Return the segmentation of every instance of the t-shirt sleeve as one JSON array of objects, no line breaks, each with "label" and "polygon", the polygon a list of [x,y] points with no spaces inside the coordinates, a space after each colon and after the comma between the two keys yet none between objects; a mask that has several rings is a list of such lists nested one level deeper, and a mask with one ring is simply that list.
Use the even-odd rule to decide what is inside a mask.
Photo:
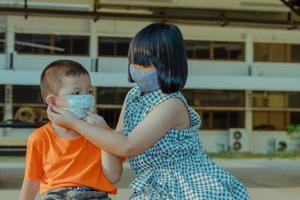
[{"label": "t-shirt sleeve", "polygon": [[42,176],[42,149],[40,148],[41,146],[41,141],[34,133],[28,137],[27,143],[26,158],[25,171],[25,175],[24,179],[29,180],[40,180]]}]

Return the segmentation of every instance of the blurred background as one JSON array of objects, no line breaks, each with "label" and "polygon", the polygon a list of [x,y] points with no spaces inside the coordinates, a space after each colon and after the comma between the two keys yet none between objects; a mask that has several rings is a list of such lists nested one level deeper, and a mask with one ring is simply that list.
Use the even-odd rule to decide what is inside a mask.
[{"label": "blurred background", "polygon": [[[39,79],[41,72],[48,63],[58,59],[70,59],[78,61],[88,69],[92,77],[92,83],[95,87],[94,94],[97,100],[97,112],[104,117],[110,126],[115,127],[126,94],[133,85],[127,82],[127,52],[132,36],[142,28],[152,22],[163,22],[177,24],[184,35],[189,66],[189,78],[183,92],[190,105],[194,107],[201,117],[202,121],[200,136],[204,144],[205,150],[223,166],[231,171],[247,184],[250,189],[253,199],[292,199],[300,194],[299,152],[300,146],[300,0],[294,0],[73,0],[0,0],[0,199],[16,199],[22,177],[27,136],[36,128],[46,123],[47,118],[39,87]],[[120,184],[123,193],[117,198],[128,199],[127,187],[133,176],[128,168]],[[284,188],[280,194],[275,188]],[[275,197],[264,196],[269,194]]]}]

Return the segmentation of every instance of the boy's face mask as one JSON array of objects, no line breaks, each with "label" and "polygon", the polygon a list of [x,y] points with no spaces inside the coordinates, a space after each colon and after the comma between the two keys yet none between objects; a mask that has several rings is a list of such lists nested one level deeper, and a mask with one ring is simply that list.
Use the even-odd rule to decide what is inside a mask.
[{"label": "boy's face mask", "polygon": [[95,108],[95,100],[93,95],[69,95],[66,97],[69,107],[68,105],[68,110],[73,114],[80,119],[84,119],[87,115],[84,109],[94,112]]},{"label": "boy's face mask", "polygon": [[157,72],[156,70],[148,71],[142,71],[137,69],[132,65],[129,66],[130,74],[132,78],[136,83],[142,91],[147,92],[151,92],[157,90],[161,89],[160,88],[158,80]]}]

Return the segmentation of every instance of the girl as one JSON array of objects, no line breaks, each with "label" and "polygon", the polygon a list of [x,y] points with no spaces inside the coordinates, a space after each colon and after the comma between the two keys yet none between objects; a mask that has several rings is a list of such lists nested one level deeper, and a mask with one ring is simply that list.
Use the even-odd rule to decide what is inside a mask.
[{"label": "girl", "polygon": [[[112,154],[129,158],[130,165],[137,178],[130,185],[134,192],[129,199],[136,200],[185,200],[197,199],[214,200],[225,200],[229,199],[244,200],[249,199],[246,189],[237,179],[216,165],[204,152],[199,136],[200,119],[197,113],[187,103],[180,91],[184,86],[186,82],[188,71],[186,54],[182,35],[179,29],[173,25],[159,23],[149,25],[137,33],[131,43],[128,54],[129,64],[128,68],[129,80],[136,82],[137,86],[130,90],[125,100],[115,134],[111,134],[108,130],[104,121],[101,126],[96,127],[76,118],[69,112],[53,106],[48,108],[48,115],[56,123],[78,132],[100,148]],[[87,111],[88,115],[97,121],[104,120],[99,116]]]}]

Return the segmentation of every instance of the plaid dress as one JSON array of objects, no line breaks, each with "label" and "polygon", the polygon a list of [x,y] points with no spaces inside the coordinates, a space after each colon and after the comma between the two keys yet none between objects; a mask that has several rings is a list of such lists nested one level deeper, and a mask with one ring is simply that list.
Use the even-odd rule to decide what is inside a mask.
[{"label": "plaid dress", "polygon": [[201,199],[206,200],[248,200],[249,196],[244,186],[240,183],[238,179],[216,165],[204,152],[199,136],[200,119],[195,110],[188,106],[184,97],[180,92],[167,95],[158,90],[150,93],[145,96],[141,96],[142,92],[137,86],[129,91],[125,105],[124,128],[124,135],[129,135],[132,131],[145,117],[155,106],[171,98],[180,98],[187,106],[190,117],[191,127],[180,131],[175,129],[171,129],[153,146],[140,155],[129,158],[131,168],[136,176],[134,181],[129,186],[134,190],[130,200],[197,200]]}]

